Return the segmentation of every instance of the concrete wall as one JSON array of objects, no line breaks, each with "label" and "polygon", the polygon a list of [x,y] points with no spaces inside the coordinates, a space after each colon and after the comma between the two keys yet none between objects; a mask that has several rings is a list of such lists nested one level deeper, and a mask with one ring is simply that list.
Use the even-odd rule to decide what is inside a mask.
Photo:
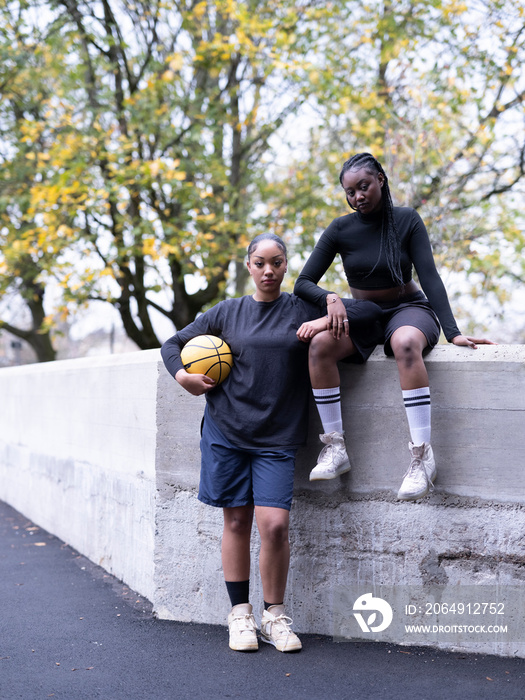
[{"label": "concrete wall", "polygon": [[[525,590],[525,346],[480,346],[477,351],[440,345],[427,356],[433,406],[433,446],[439,469],[434,493],[418,503],[397,502],[396,494],[408,462],[408,432],[395,363],[377,349],[365,367],[343,366],[344,419],[353,472],[331,482],[308,482],[320,446],[316,438],[321,426],[312,408],[310,442],[299,455],[292,515],[292,555],[287,602],[297,630],[331,635],[337,623],[339,595],[353,583],[368,586],[458,586],[487,585]],[[200,458],[198,440],[204,399],[190,396],[166,373],[156,350],[119,356],[0,370],[0,497],[150,598],[161,618],[224,624],[228,606],[220,562],[221,512],[196,501]],[[525,656],[524,640],[434,643],[444,647]],[[258,536],[253,533],[252,598],[257,610],[263,602],[257,569]]]},{"label": "concrete wall", "polygon": [[151,352],[30,365],[0,370],[0,497],[5,501],[149,598],[153,600],[156,424],[156,390],[158,370],[158,352]]}]

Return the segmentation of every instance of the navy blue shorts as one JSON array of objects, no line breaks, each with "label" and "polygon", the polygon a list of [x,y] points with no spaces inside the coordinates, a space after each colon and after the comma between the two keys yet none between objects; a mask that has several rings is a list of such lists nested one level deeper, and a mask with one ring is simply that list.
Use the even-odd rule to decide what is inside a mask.
[{"label": "navy blue shorts", "polygon": [[252,505],[283,508],[289,511],[292,503],[295,460],[297,449],[270,450],[260,449],[246,449],[235,446],[222,433],[206,411],[204,416],[200,446],[201,450],[201,469],[198,499],[205,504],[222,508]]}]

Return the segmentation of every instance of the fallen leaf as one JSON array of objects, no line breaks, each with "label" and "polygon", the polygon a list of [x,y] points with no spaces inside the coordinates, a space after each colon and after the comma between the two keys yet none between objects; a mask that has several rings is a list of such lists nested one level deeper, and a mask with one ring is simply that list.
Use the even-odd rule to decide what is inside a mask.
[{"label": "fallen leaf", "polygon": [[485,678],[489,681],[493,681],[493,679],[489,677],[487,677]]},{"label": "fallen leaf", "polygon": [[37,542],[33,543],[34,545],[35,546],[40,546],[38,547],[46,546],[46,543],[44,542]]}]

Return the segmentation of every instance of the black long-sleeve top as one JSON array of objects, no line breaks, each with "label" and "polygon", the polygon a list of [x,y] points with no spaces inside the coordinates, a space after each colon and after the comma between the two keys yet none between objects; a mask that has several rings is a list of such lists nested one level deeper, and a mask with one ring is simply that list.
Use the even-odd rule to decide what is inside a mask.
[{"label": "black long-sleeve top", "polygon": [[[388,267],[384,248],[381,244],[381,214],[364,215],[356,212],[333,220],[321,236],[295,284],[294,292],[297,296],[317,304],[322,304],[330,292],[317,285],[319,281],[330,266],[338,253],[341,257],[349,287],[365,290],[389,289],[398,286]],[[436,267],[427,231],[422,219],[414,209],[406,207],[393,207],[399,237],[403,283],[407,284],[412,278],[412,268],[415,267],[421,286],[440,322],[446,338],[449,342],[461,333],[455,321],[444,285]]]}]

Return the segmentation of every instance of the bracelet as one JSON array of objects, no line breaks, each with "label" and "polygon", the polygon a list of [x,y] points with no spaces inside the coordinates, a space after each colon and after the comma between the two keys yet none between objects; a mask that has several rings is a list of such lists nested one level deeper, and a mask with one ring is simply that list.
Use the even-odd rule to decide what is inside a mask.
[{"label": "bracelet", "polygon": [[327,305],[329,303],[335,303],[338,299],[339,301],[339,297],[336,294],[335,298],[329,300],[327,295],[326,301]]}]

